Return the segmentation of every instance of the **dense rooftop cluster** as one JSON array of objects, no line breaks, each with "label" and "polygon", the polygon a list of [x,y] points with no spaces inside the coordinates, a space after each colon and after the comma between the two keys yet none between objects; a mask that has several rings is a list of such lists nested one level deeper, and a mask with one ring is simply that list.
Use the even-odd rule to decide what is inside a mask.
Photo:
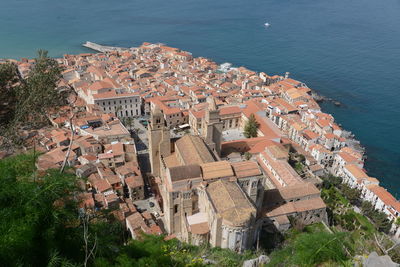
[{"label": "dense rooftop cluster", "polygon": [[[232,228],[246,225],[246,231],[258,232],[259,224],[272,225],[279,230],[287,229],[289,222],[288,217],[296,215],[308,222],[324,219],[325,205],[319,195],[320,177],[328,173],[342,177],[345,184],[361,190],[363,198],[394,221],[400,216],[400,203],[363,170],[364,160],[363,150],[355,145],[351,135],[339,126],[331,115],[322,112],[307,85],[288,77],[255,72],[242,67],[234,68],[227,64],[219,65],[204,57],[193,57],[191,53],[160,44],[143,43],[140,47],[94,54],[67,55],[57,60],[66,68],[59,86],[71,86],[79,97],[74,103],[75,118],[69,120],[72,111],[68,106],[48,114],[55,128],[41,130],[39,142],[48,152],[39,158],[38,167],[44,169],[61,165],[69,146],[73,148],[67,160],[69,165],[75,167],[78,175],[86,178],[85,206],[98,209],[111,208],[126,225],[134,238],[140,230],[151,234],[165,232],[186,240],[204,241],[237,250],[248,247],[250,241],[231,237]],[[158,227],[159,213],[139,212],[133,203],[145,198],[145,184],[134,141],[123,122],[128,118],[149,120],[149,148],[155,196],[161,207],[164,227]],[[244,126],[253,114],[258,124],[257,137],[245,139],[242,134]],[[33,63],[27,59],[17,63],[22,75],[26,75]],[[224,219],[222,233],[215,234],[219,225],[208,223],[213,216]],[[189,199],[197,203],[189,210],[179,207]],[[400,235],[400,230],[393,223],[392,232]],[[70,127],[75,131],[75,138],[71,140]],[[290,163],[297,162],[299,167],[296,171]],[[183,135],[185,128],[192,135]],[[187,191],[191,194],[179,200]]]}]

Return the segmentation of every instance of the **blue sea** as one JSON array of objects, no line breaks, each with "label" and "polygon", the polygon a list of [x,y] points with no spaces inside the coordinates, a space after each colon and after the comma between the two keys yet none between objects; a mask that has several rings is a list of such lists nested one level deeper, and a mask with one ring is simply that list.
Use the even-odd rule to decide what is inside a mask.
[{"label": "blue sea", "polygon": [[[290,77],[303,81],[311,88],[342,103],[341,108],[328,103],[323,105],[323,110],[334,115],[338,123],[355,134],[366,148],[368,158],[365,166],[370,176],[379,178],[383,186],[400,198],[400,110],[400,0],[318,0],[246,0],[201,0],[170,1],[152,0],[57,0],[0,0],[0,58],[33,57],[37,49],[46,49],[54,56],[61,56],[66,53],[77,53],[89,51],[80,45],[87,40],[107,45],[136,46],[144,41],[160,42],[192,52],[196,56],[208,57],[220,63],[227,62],[272,74],[283,74],[290,71]],[[272,24],[268,29],[263,26],[265,22]]]}]

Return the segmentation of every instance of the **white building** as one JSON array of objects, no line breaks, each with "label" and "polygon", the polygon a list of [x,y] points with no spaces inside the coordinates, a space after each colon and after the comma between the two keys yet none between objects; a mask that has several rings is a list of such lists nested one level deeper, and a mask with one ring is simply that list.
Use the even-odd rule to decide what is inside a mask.
[{"label": "white building", "polygon": [[141,100],[140,96],[134,93],[126,92],[120,89],[117,89],[107,92],[93,95],[93,104],[97,104],[103,111],[105,113],[113,113],[120,117],[135,117],[141,115]]}]

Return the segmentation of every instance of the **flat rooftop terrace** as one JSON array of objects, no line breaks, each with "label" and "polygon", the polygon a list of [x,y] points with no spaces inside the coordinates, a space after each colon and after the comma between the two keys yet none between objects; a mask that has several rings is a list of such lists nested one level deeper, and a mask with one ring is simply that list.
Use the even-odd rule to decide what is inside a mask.
[{"label": "flat rooftop terrace", "polygon": [[230,129],[222,132],[222,142],[225,142],[237,140],[246,139],[246,138],[243,133],[242,130],[236,129]]}]

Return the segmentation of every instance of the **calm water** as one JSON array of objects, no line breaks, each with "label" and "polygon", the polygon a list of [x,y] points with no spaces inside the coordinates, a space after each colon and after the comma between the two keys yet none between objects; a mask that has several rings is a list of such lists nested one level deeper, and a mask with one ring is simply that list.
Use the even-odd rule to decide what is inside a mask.
[{"label": "calm water", "polygon": [[[226,61],[270,74],[282,74],[287,71],[295,78],[303,81],[322,94],[340,101],[345,106],[338,108],[326,103],[324,110],[332,114],[346,129],[351,130],[367,149],[368,159],[366,167],[370,175],[380,179],[382,184],[400,198],[400,145],[398,138],[400,125],[400,0],[348,0],[313,1],[309,0],[249,0],[245,1],[233,0],[197,0],[175,1],[147,0],[138,1],[130,0],[109,1],[103,0],[66,0],[62,1],[46,0],[0,0],[0,57],[16,58],[33,56],[38,48],[48,49],[53,56],[60,56],[65,53],[77,53],[87,51],[79,45],[87,40],[109,45],[130,46],[138,45],[144,41],[161,42],[193,52],[195,56],[205,56],[222,63]],[[268,21],[272,26],[266,29],[262,26]]]}]

